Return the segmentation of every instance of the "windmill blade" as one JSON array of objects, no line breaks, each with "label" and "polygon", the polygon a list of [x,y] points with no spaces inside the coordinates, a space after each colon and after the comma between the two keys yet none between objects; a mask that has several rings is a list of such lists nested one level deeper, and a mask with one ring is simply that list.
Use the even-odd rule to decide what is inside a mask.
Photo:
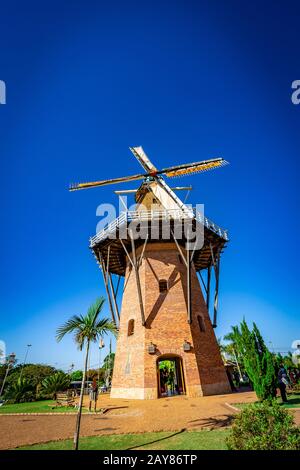
[{"label": "windmill blade", "polygon": [[92,182],[80,183],[71,184],[69,188],[69,191],[74,191],[78,190],[91,188],[101,186],[126,182],[144,179],[147,175],[143,174],[138,174],[130,176],[117,178],[105,180]]},{"label": "windmill blade", "polygon": [[192,174],[193,173],[209,171],[219,167],[227,165],[228,163],[227,161],[221,158],[216,158],[218,159],[213,159],[204,161],[181,165],[176,166],[165,169],[158,172],[159,174],[163,173],[168,177],[174,177]]},{"label": "windmill blade", "polygon": [[152,163],[144,151],[141,145],[138,147],[129,147],[129,148],[133,154],[137,159],[141,165],[146,171],[148,173],[155,173],[158,171],[157,169]]}]

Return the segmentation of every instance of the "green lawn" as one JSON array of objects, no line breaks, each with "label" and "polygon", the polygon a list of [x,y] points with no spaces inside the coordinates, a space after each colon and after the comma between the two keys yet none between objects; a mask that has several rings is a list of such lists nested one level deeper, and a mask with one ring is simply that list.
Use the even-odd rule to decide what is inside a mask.
[{"label": "green lawn", "polygon": [[[298,393],[296,394],[287,394],[288,402],[287,404],[281,404],[286,408],[300,408],[300,394]],[[283,403],[282,402],[281,398],[278,398],[279,403]]]},{"label": "green lawn", "polygon": [[[80,443],[79,448],[82,450],[127,450],[131,449],[150,450],[226,450],[225,438],[228,434],[229,430],[214,430],[212,431],[186,432],[166,432],[135,434],[113,435],[86,437],[80,438]],[[20,447],[21,450],[72,450],[73,444],[70,438],[69,440],[55,441],[43,444],[37,444],[32,446]]]},{"label": "green lawn", "polygon": [[14,404],[5,404],[0,407],[0,414],[11,413],[33,413],[54,412],[75,412],[76,410],[71,407],[67,407],[55,406],[55,401],[51,400],[41,400],[43,401],[30,402]]},{"label": "green lawn", "polygon": [[[296,394],[289,394],[287,395],[288,401],[286,404],[282,403],[281,397],[277,397],[278,402],[285,408],[300,408],[300,394],[298,393],[294,393]],[[241,409],[246,406],[246,403],[235,403],[234,406]]]}]

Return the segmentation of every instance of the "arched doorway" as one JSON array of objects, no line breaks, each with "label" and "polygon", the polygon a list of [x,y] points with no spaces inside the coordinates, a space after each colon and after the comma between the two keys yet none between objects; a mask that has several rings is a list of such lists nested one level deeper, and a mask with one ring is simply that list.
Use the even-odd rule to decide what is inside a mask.
[{"label": "arched doorway", "polygon": [[182,358],[178,356],[172,355],[165,355],[158,358],[157,363],[158,392],[158,397],[167,397],[179,395],[184,395],[186,391],[183,368]]}]

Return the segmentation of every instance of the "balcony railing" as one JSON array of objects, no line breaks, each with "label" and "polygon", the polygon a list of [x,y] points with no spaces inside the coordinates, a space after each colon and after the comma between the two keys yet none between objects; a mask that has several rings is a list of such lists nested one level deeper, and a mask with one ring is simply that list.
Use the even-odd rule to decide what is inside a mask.
[{"label": "balcony railing", "polygon": [[[116,230],[123,226],[123,224],[133,221],[137,222],[140,221],[177,219],[175,220],[191,219],[191,217],[180,209],[171,209],[167,210],[159,210],[137,211],[123,211],[120,216],[107,225],[106,227],[90,238],[90,247],[94,247],[98,243],[105,239],[110,235],[116,232]],[[206,217],[200,211],[193,209],[194,218],[208,229],[212,231],[222,238],[227,241],[228,237],[227,231],[221,228]]]}]

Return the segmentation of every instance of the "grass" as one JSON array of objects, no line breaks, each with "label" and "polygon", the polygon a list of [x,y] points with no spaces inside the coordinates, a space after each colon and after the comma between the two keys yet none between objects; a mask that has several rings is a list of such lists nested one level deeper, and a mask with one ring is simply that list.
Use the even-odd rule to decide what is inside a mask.
[{"label": "grass", "polygon": [[[300,408],[300,395],[299,393],[297,394],[288,394],[287,397],[288,399],[288,403],[284,404],[282,404],[283,407],[288,408]],[[277,398],[280,403],[282,402],[281,398]]]},{"label": "grass", "polygon": [[[82,450],[128,450],[132,449],[141,450],[226,450],[225,440],[228,434],[229,430],[216,430],[206,431],[190,432],[185,431],[173,432],[164,432],[135,434],[113,435],[107,435],[87,437],[80,438],[80,443],[79,448]],[[21,450],[72,450],[73,446],[73,441],[69,438],[68,440],[54,441],[47,443],[17,448]]]},{"label": "grass", "polygon": [[14,404],[5,404],[0,407],[0,414],[13,413],[35,413],[56,412],[77,412],[74,408],[70,407],[60,406],[55,406],[55,401],[51,400],[41,400],[43,401],[29,402]]},{"label": "grass", "polygon": [[[287,394],[288,402],[289,403],[282,403],[281,397],[277,397],[278,402],[282,405],[282,407],[291,409],[292,408],[300,408],[300,394],[298,393]],[[244,408],[247,404],[245,403],[235,403],[233,405],[240,409]],[[257,403],[259,402],[255,402],[253,403]]]}]

